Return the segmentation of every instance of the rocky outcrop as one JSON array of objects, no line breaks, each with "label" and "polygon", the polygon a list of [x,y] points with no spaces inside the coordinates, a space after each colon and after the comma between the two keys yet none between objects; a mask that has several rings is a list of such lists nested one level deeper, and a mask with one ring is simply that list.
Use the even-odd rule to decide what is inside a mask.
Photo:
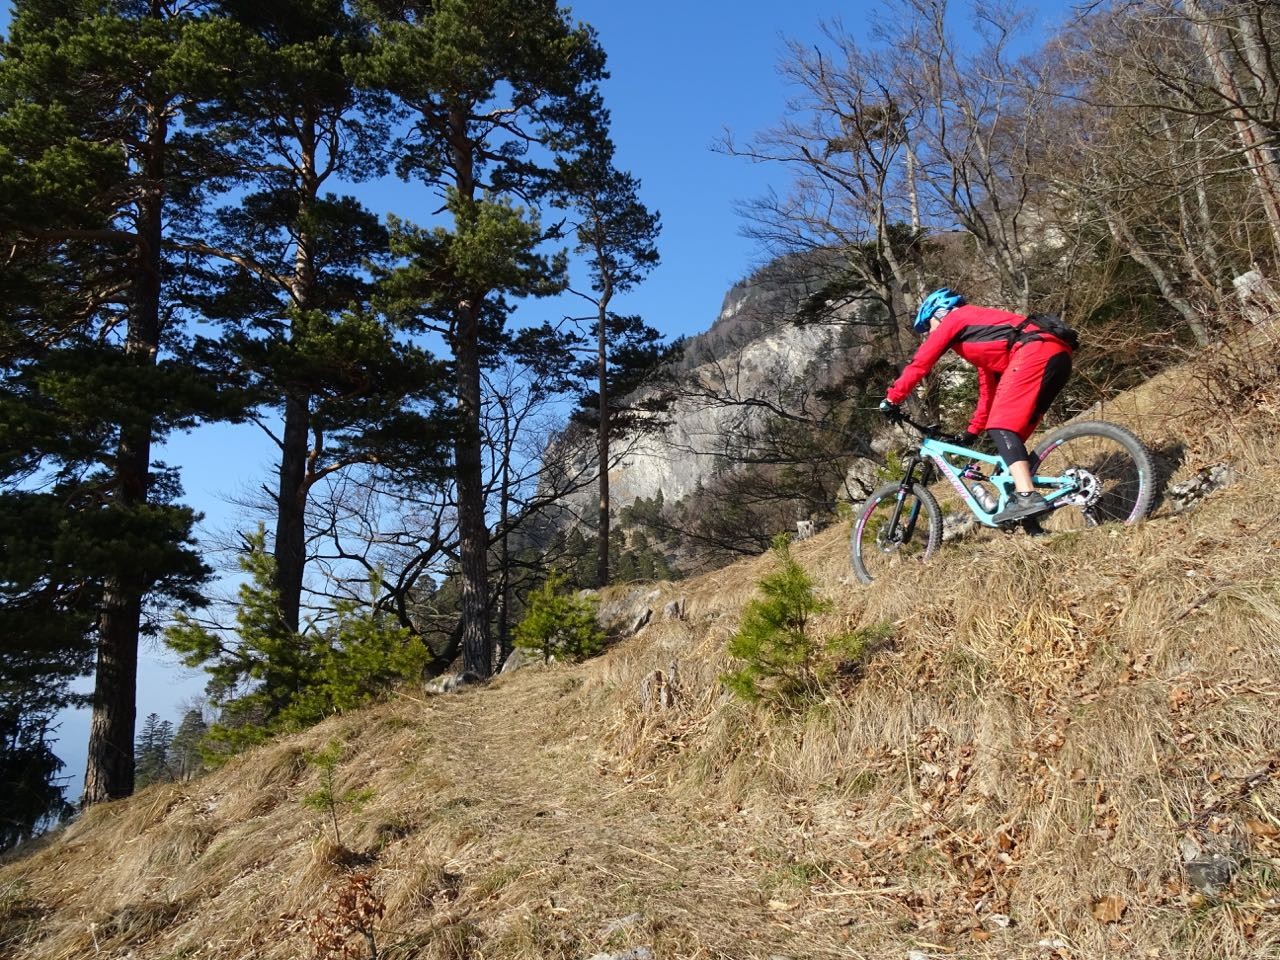
[{"label": "rocky outcrop", "polygon": [[[678,398],[660,418],[661,427],[614,443],[617,462],[610,473],[610,493],[615,510],[660,493],[668,504],[688,496],[733,460],[733,444],[759,430],[781,410],[793,409],[798,397],[839,379],[868,358],[864,330],[868,307],[835,309],[835,321],[802,325],[793,322],[801,301],[812,285],[742,284],[731,290],[715,323],[708,332],[692,340],[680,365]],[[597,507],[593,486],[566,497],[562,503],[572,517],[590,516]]]},{"label": "rocky outcrop", "polygon": [[686,497],[724,465],[724,439],[761,427],[772,405],[786,401],[778,395],[780,387],[803,379],[815,357],[831,353],[836,334],[830,327],[782,326],[724,357],[700,365],[687,373],[681,396],[664,416],[667,424],[659,431],[643,435],[624,445],[620,459],[610,474],[610,489],[616,506],[628,505],[640,497],[653,497],[660,489],[668,503]]}]

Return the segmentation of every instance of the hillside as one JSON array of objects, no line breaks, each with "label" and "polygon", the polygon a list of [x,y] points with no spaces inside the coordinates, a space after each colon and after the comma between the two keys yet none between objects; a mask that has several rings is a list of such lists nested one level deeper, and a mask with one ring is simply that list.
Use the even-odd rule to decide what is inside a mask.
[{"label": "hillside", "polygon": [[[1223,355],[1164,375],[1098,412],[1139,432],[1179,481],[1214,463],[1229,462],[1237,480],[1183,514],[1163,504],[1147,524],[1038,539],[985,535],[950,544],[910,582],[856,586],[847,567],[847,523],[794,547],[796,556],[836,605],[818,630],[892,622],[896,637],[800,720],[778,720],[727,698],[717,680],[741,607],[776,561],[759,557],[687,582],[661,585],[656,602],[686,598],[684,620],[660,618],[586,665],[522,670],[484,687],[429,699],[415,692],[263,747],[194,782],[155,787],[90,814],[0,867],[0,955],[16,958],[282,958],[372,956],[369,941],[333,918],[365,916],[380,958],[924,958],[1245,958],[1280,954],[1280,550],[1277,345],[1258,343],[1244,369],[1225,377]],[[335,739],[344,745],[335,790],[371,789],[365,805],[340,804],[341,847],[325,814],[300,803],[321,786],[320,769],[304,757]],[[644,706],[645,678],[678,662],[672,706]]]}]

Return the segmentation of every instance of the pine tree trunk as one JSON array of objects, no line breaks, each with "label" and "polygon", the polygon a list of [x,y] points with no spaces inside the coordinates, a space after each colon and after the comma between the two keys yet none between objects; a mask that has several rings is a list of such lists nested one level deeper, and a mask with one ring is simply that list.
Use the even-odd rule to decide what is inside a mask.
[{"label": "pine tree trunk", "polygon": [[[458,428],[455,440],[455,466],[457,483],[462,627],[463,670],[487,679],[493,671],[493,648],[488,616],[488,531],[486,522],[481,439],[481,387],[479,345],[482,292],[458,304],[453,334]],[[473,202],[477,188],[473,152],[475,144],[470,140],[466,110],[456,106],[449,112],[450,146],[458,194],[467,203]]]},{"label": "pine tree trunk", "polygon": [[274,554],[277,567],[276,581],[281,622],[291,633],[299,631],[301,598],[306,559],[305,507],[306,499],[306,466],[309,413],[305,402],[291,396],[286,399],[277,498],[277,516],[274,543]]},{"label": "pine tree trunk", "polygon": [[141,612],[140,595],[130,584],[116,581],[108,585],[99,622],[99,636],[87,763],[81,807],[129,796],[134,790],[134,759],[133,740],[135,723],[138,649],[138,628]]},{"label": "pine tree trunk", "polygon": [[510,634],[510,603],[511,581],[510,546],[510,470],[513,446],[511,412],[503,400],[503,442],[501,467],[500,512],[499,529],[501,530],[498,635],[497,641],[498,653],[497,662],[499,666],[505,664],[513,649]]},{"label": "pine tree trunk", "polygon": [[607,327],[608,305],[611,298],[612,287],[607,278],[598,308],[598,347],[597,362],[598,384],[598,428],[597,443],[599,478],[599,503],[596,578],[597,586],[603,589],[609,582],[610,495],[609,486],[609,456],[610,446],[609,415],[609,401],[607,379]]},{"label": "pine tree trunk", "polygon": [[[139,570],[109,579],[105,584],[103,605],[98,624],[97,662],[82,806],[124,797],[133,793],[138,649],[143,596],[148,586],[146,572]],[[134,274],[125,351],[129,361],[153,370],[160,347],[160,309],[163,224],[163,192],[167,122],[162,110],[153,106],[148,119],[144,186],[139,206]],[[115,465],[114,508],[129,512],[146,503],[149,495],[152,424],[122,428]]]},{"label": "pine tree trunk", "polygon": [[[310,424],[310,399],[288,391],[286,395],[277,498],[277,519],[274,543],[274,555],[277,567],[276,583],[282,626],[293,632],[298,632],[301,620],[300,609],[306,563],[306,508],[310,484],[308,480],[308,443]],[[306,338],[306,312],[314,302],[316,282],[314,240],[308,228],[302,227],[298,232],[290,291],[296,313],[292,335],[295,342]],[[320,184],[316,169],[317,134],[315,122],[309,118],[301,124],[299,136],[300,160],[299,206],[298,219],[300,225],[308,222]]]},{"label": "pine tree trunk", "polygon": [[479,304],[465,302],[459,307],[454,346],[459,424],[455,441],[460,545],[461,602],[463,625],[462,643],[464,670],[484,679],[492,674],[493,649],[488,620],[488,532],[486,523],[480,424],[481,408],[480,368],[478,355],[479,321]]}]

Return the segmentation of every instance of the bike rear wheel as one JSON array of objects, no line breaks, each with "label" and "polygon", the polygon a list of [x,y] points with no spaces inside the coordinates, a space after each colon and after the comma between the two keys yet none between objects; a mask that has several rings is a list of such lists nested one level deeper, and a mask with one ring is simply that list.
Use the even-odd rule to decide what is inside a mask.
[{"label": "bike rear wheel", "polygon": [[858,579],[866,585],[878,578],[911,568],[930,558],[942,541],[943,528],[942,515],[936,500],[930,492],[919,484],[912,484],[905,494],[897,523],[890,529],[900,487],[900,483],[889,483],[875,490],[869,497],[854,520],[851,537],[851,561]]},{"label": "bike rear wheel", "polygon": [[1057,501],[1063,505],[1037,518],[1043,530],[1056,531],[1082,529],[1109,522],[1134,523],[1146,516],[1154,500],[1156,479],[1154,466],[1149,453],[1137,437],[1125,428],[1102,421],[1084,421],[1064,426],[1049,433],[1031,455],[1031,472],[1045,476],[1071,476],[1077,480],[1077,491]]}]

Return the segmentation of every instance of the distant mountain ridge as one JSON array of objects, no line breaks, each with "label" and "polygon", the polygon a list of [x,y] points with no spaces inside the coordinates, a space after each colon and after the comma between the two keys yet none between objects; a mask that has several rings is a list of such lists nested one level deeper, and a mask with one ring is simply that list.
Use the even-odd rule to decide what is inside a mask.
[{"label": "distant mountain ridge", "polygon": [[[667,504],[681,500],[727,466],[724,451],[726,438],[762,428],[766,419],[790,404],[797,393],[837,381],[872,357],[867,337],[857,331],[874,322],[874,308],[866,303],[835,309],[825,323],[797,323],[804,305],[820,291],[829,272],[784,257],[728,290],[720,312],[707,332],[691,337],[676,370],[681,385],[660,429],[615,442],[616,464],[610,472],[611,508],[616,511],[661,492]],[[596,491],[589,487],[565,498],[565,506],[575,516],[591,516],[596,508]]]}]

